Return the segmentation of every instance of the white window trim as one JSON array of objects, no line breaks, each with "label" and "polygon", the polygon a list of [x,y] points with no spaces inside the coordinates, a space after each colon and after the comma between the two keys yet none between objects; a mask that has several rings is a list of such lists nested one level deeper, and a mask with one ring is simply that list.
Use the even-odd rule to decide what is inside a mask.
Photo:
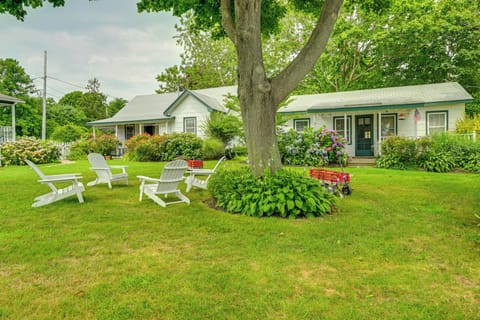
[{"label": "white window trim", "polygon": [[307,125],[302,128],[305,128],[310,127],[310,118],[300,118],[298,119],[294,119],[293,122],[293,127],[295,131],[299,132],[303,132],[305,130],[298,130],[297,127],[297,122],[301,122],[306,121],[307,123]]},{"label": "white window trim", "polygon": [[[192,134],[197,135],[197,118],[195,117],[184,117],[183,122],[184,130],[182,130],[186,133],[188,132],[190,133],[194,133]],[[190,121],[188,120],[193,120],[193,132],[187,131],[187,121]]]},{"label": "white window trim", "polygon": [[448,130],[448,111],[446,110],[441,110],[439,111],[427,111],[426,114],[426,132],[427,136],[428,136],[432,135],[430,133],[431,126],[430,128],[430,117],[431,115],[442,114],[445,116],[444,121],[444,127],[443,125],[444,131],[442,132],[447,132]]},{"label": "white window trim", "polygon": [[[346,137],[344,137],[347,141],[348,143],[346,144],[351,145],[352,143],[352,117],[353,116],[349,115],[347,117],[347,124],[346,133]],[[345,116],[334,116],[333,119],[333,130],[337,131],[337,120],[342,122],[343,124],[345,120]]]}]

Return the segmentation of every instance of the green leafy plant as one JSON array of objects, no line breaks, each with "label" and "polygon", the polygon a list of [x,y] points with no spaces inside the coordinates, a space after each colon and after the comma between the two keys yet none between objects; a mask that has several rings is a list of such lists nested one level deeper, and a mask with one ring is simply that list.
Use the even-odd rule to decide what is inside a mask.
[{"label": "green leafy plant", "polygon": [[250,216],[278,216],[286,218],[309,217],[323,216],[331,213],[335,210],[336,198],[315,180],[310,178],[303,174],[286,169],[280,170],[273,174],[266,174],[262,177],[255,177],[247,167],[233,170],[223,170],[211,177],[208,186],[218,206],[231,213],[239,213]]},{"label": "green leafy plant", "polygon": [[25,165],[24,160],[27,159],[39,164],[49,163],[58,161],[60,157],[60,149],[52,141],[41,141],[34,137],[24,137],[19,140],[14,142],[8,142],[3,144],[1,150],[5,165]]},{"label": "green leafy plant", "polygon": [[72,142],[80,139],[87,131],[87,129],[73,124],[67,124],[67,125],[56,127],[53,132],[51,136],[51,139],[56,141],[65,142]]},{"label": "green leafy plant", "polygon": [[203,159],[205,160],[218,159],[224,155],[225,151],[225,147],[224,143],[220,140],[216,138],[210,138],[204,140],[202,146],[202,151]]},{"label": "green leafy plant", "polygon": [[128,152],[126,156],[129,159],[135,161],[170,161],[182,156],[185,159],[200,159],[202,154],[202,140],[191,133],[173,133],[157,136],[152,136],[147,134],[137,135],[128,140],[126,144]]},{"label": "green leafy plant", "polygon": [[209,119],[203,126],[206,136],[210,138],[215,138],[220,140],[225,144],[223,145],[228,145],[232,140],[243,135],[242,126],[242,122],[239,117],[231,114],[226,114],[222,112],[212,112]]},{"label": "green leafy plant", "polygon": [[93,139],[95,140],[96,148],[96,152],[97,152],[105,156],[109,156],[115,151],[117,147],[121,145],[121,144],[115,135],[107,134],[106,135],[105,133]]},{"label": "green leafy plant", "polygon": [[449,152],[439,151],[441,152],[430,152],[421,163],[420,166],[428,171],[437,172],[448,172],[452,170],[456,167],[453,155]]},{"label": "green leafy plant", "polygon": [[382,155],[376,160],[376,167],[397,169],[416,168],[420,168],[434,172],[448,172],[457,169],[462,169],[473,172],[480,172],[480,144],[470,140],[462,136],[458,136],[446,133],[417,139],[412,139],[401,137],[390,137],[382,142]]},{"label": "green leafy plant", "polygon": [[162,161],[170,161],[176,158],[181,156],[185,159],[201,159],[202,140],[193,134],[189,133],[173,133],[168,135],[164,143],[162,153]]},{"label": "green leafy plant", "polygon": [[146,134],[142,134],[140,135],[136,135],[127,141],[126,144],[128,152],[127,155],[128,159],[135,161],[160,161],[162,157],[161,155],[163,143],[167,140],[167,135],[153,136]]},{"label": "green leafy plant", "polygon": [[70,151],[68,155],[67,154],[67,159],[71,160],[75,160],[86,159],[87,155],[91,152],[96,152],[96,145],[93,139],[91,138],[87,138],[89,139],[81,139],[74,142],[70,147]]}]

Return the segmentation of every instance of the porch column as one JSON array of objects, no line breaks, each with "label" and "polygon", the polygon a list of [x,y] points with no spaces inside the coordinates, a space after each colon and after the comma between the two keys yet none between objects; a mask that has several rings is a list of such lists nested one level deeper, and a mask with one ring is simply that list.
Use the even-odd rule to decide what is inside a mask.
[{"label": "porch column", "polygon": [[93,134],[93,138],[96,139],[96,129],[94,125],[92,128]]},{"label": "porch column", "polygon": [[140,123],[138,124],[139,128],[139,134],[143,134],[143,127],[142,123]]},{"label": "porch column", "polygon": [[16,140],[16,124],[15,107],[15,103],[13,103],[11,107],[12,119],[12,139],[14,143]]},{"label": "porch column", "polygon": [[381,151],[382,135],[382,114],[380,111],[378,114],[378,153],[379,157],[381,155]]},{"label": "porch column", "polygon": [[349,132],[346,130],[348,129],[347,125],[348,123],[347,119],[347,115],[345,112],[344,117],[344,133],[345,137],[344,137],[348,142],[348,143],[352,142],[347,140],[349,140]]}]

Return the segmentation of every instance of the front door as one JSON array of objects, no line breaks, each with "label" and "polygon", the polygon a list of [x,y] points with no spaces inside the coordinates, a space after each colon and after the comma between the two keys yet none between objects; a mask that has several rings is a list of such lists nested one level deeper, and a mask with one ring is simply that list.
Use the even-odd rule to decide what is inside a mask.
[{"label": "front door", "polygon": [[362,115],[360,116],[356,116],[356,156],[373,156],[373,147],[372,149],[373,141],[373,115]]}]

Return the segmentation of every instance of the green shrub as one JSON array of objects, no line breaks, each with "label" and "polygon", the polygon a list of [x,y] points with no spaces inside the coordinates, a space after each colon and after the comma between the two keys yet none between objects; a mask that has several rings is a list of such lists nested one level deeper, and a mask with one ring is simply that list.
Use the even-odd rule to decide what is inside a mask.
[{"label": "green shrub", "polygon": [[335,210],[336,198],[331,194],[316,180],[310,178],[303,174],[285,169],[277,171],[274,175],[267,174],[262,177],[255,177],[249,168],[244,168],[229,170],[221,170],[210,178],[208,188],[216,201],[217,206],[231,213],[239,213],[250,216],[276,216],[292,218],[303,217],[323,216],[331,213]]},{"label": "green shrub", "polygon": [[171,161],[179,157],[183,157],[185,159],[200,159],[202,154],[202,140],[191,133],[174,133],[157,136],[151,136],[147,134],[137,135],[128,140],[126,144],[128,152],[127,154],[127,158],[133,161]]},{"label": "green shrub", "polygon": [[437,172],[448,172],[452,170],[456,167],[453,155],[449,152],[441,151],[436,152],[432,151],[426,155],[425,159],[420,163],[420,167],[428,171]]},{"label": "green shrub", "polygon": [[72,160],[77,160],[86,159],[87,155],[92,152],[97,152],[96,149],[96,145],[93,139],[91,138],[87,138],[89,139],[81,139],[74,142],[70,147],[70,151],[68,155],[67,154],[67,159]]},{"label": "green shrub", "polygon": [[472,141],[464,137],[446,133],[444,134],[438,134],[431,137],[425,137],[414,140],[402,137],[390,137],[382,142],[382,155],[376,160],[376,166],[386,168],[403,169],[413,167],[417,167],[434,172],[448,172],[457,169],[464,169],[473,172],[480,172],[480,144]]},{"label": "green shrub", "polygon": [[56,127],[53,132],[51,136],[51,139],[56,141],[65,142],[72,142],[80,139],[87,131],[87,129],[73,124],[67,124],[67,125]]},{"label": "green shrub", "polygon": [[211,138],[204,140],[202,146],[202,151],[203,159],[207,160],[218,159],[222,157],[224,155],[225,151],[225,146],[223,142],[219,139],[215,138]]},{"label": "green shrub", "polygon": [[76,160],[85,159],[88,154],[92,152],[98,153],[107,156],[111,155],[120,144],[119,140],[113,135],[104,133],[99,136],[95,138],[91,137],[85,139],[81,139],[74,142],[70,148],[70,154],[66,157],[70,160]]},{"label": "green shrub", "polygon": [[243,133],[242,130],[242,122],[240,118],[234,115],[230,114],[226,114],[222,112],[212,112],[210,117],[203,127],[204,130],[207,137],[211,138],[215,138],[220,140],[225,144],[223,145],[228,145],[231,141],[237,137],[241,137]]},{"label": "green shrub", "polygon": [[141,135],[137,135],[133,137],[126,142],[127,149],[128,151],[127,156],[129,160],[136,161],[160,161],[162,158],[161,151],[162,153],[162,147],[167,138],[165,135],[157,136],[151,136],[147,134],[143,134]]},{"label": "green shrub", "polygon": [[168,135],[164,145],[164,150],[162,150],[162,161],[170,161],[176,158],[181,156],[185,159],[200,159],[202,155],[202,140],[193,134],[189,133],[173,133]]},{"label": "green shrub", "polygon": [[404,170],[402,169],[406,169],[406,163],[403,162],[397,154],[392,153],[388,153],[386,154],[382,154],[382,156],[378,157],[375,164],[378,168],[399,169]]},{"label": "green shrub", "polygon": [[381,146],[382,154],[377,160],[377,166],[387,168],[404,169],[408,167],[416,166],[416,159],[417,155],[416,142],[415,140],[403,137],[395,136],[390,136],[382,142]]},{"label": "green shrub", "polygon": [[248,156],[248,152],[247,147],[246,145],[236,145],[232,147],[227,147],[225,150],[225,156],[229,159],[233,159],[238,156],[243,157]]},{"label": "green shrub", "polygon": [[476,152],[478,153],[473,153],[467,156],[464,163],[463,168],[464,169],[471,172],[476,173],[480,173],[480,152]]},{"label": "green shrub", "polygon": [[106,134],[104,133],[94,139],[96,148],[95,147],[95,152],[99,153],[105,156],[110,156],[115,151],[117,147],[121,145],[120,141],[117,139],[115,135],[110,134]]},{"label": "green shrub", "polygon": [[23,165],[25,164],[24,160],[27,159],[38,164],[51,163],[59,160],[60,156],[60,148],[50,141],[41,141],[34,137],[24,137],[14,142],[7,142],[2,145],[1,153],[4,158],[4,165]]}]

